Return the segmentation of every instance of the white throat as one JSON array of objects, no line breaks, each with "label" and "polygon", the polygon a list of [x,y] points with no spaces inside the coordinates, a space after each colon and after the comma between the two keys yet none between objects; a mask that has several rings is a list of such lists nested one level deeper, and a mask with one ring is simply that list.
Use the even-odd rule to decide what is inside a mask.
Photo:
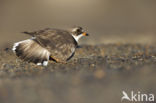
[{"label": "white throat", "polygon": [[73,35],[72,35],[77,42],[79,41],[79,39],[84,35],[81,34],[77,36]]}]

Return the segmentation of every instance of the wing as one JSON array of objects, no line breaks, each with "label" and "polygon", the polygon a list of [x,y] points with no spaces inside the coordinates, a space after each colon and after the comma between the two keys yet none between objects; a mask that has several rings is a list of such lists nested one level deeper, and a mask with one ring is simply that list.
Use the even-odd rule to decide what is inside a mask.
[{"label": "wing", "polygon": [[33,36],[39,35],[47,31],[48,30],[50,30],[50,28],[47,28],[45,29],[32,32],[25,31],[21,33],[23,33],[29,35],[35,37]]},{"label": "wing", "polygon": [[26,61],[31,62],[32,62],[38,65],[42,65],[46,66],[48,63],[50,55],[50,52],[44,48],[42,47],[32,39],[27,39],[29,40],[26,40],[15,43],[12,50],[16,53],[17,56]]},{"label": "wing", "polygon": [[56,29],[47,29],[39,32],[35,35],[34,36],[36,37],[36,41],[49,51],[51,53],[51,57],[57,61],[64,62],[70,58],[73,54],[75,51],[76,46],[77,48],[77,43],[70,33],[68,31]]}]

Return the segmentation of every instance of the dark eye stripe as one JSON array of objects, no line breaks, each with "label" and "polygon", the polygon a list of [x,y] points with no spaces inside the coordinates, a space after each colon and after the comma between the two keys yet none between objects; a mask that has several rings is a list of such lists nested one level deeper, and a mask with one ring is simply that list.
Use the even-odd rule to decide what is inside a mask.
[{"label": "dark eye stripe", "polygon": [[77,29],[77,32],[81,32],[81,30],[79,29]]}]

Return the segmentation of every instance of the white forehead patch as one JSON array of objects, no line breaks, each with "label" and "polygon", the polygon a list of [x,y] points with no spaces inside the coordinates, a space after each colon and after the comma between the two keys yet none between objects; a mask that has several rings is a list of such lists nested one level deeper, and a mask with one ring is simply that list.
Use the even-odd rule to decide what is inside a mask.
[{"label": "white forehead patch", "polygon": [[78,28],[75,28],[71,31],[73,32],[77,31]]}]

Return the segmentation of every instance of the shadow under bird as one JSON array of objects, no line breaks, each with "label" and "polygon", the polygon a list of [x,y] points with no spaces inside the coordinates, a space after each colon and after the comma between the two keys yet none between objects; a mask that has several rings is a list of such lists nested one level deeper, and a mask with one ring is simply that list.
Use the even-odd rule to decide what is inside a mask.
[{"label": "shadow under bird", "polygon": [[47,66],[50,59],[60,63],[65,63],[73,56],[78,45],[78,42],[80,38],[84,36],[88,36],[89,35],[85,32],[84,31],[82,27],[77,26],[68,30],[59,29],[49,28],[33,32],[22,32],[31,36],[33,36],[29,39],[25,40],[15,43],[14,44],[12,49],[15,54],[20,58],[26,61],[36,63],[34,64],[40,65]]}]

